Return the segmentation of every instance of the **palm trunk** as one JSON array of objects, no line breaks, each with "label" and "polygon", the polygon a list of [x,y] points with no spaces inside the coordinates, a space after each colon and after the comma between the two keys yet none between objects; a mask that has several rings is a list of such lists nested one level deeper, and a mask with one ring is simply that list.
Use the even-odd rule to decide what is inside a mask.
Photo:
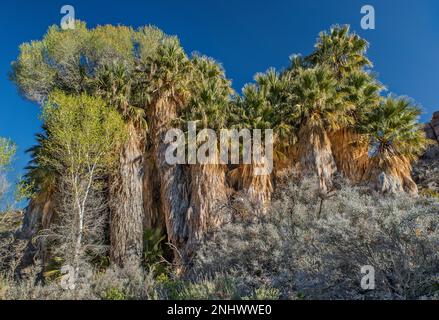
[{"label": "palm trunk", "polygon": [[129,138],[122,150],[117,174],[110,188],[110,232],[111,248],[110,252],[112,261],[121,266],[127,261],[132,259],[140,263],[143,249],[143,222],[144,218],[143,197],[143,151],[144,140],[143,136],[131,122],[128,125]]},{"label": "palm trunk", "polygon": [[218,228],[230,219],[221,208],[227,203],[228,197],[225,172],[226,166],[218,164],[195,164],[190,166],[191,191],[190,206],[188,210],[187,219],[189,233],[189,237],[185,252],[188,256],[192,255],[196,245],[208,231]]},{"label": "palm trunk", "polygon": [[54,202],[52,199],[53,195],[51,194],[43,198],[44,200],[37,198],[31,199],[30,203],[26,209],[23,219],[23,223],[19,235],[20,238],[27,240],[27,244],[23,255],[20,259],[20,264],[18,268],[19,271],[34,263],[35,256],[39,256],[41,260],[41,267],[44,272],[45,262],[47,259],[47,254],[45,244],[40,240],[36,247],[33,241],[34,236],[36,236],[40,230],[49,228],[54,214]]},{"label": "palm trunk", "polygon": [[31,199],[30,203],[26,209],[23,219],[23,223],[20,232],[20,236],[26,238],[31,239],[36,233],[42,229],[48,228],[51,222],[54,210],[53,206],[53,202],[50,196],[46,196],[43,202],[39,199]]},{"label": "palm trunk", "polygon": [[164,217],[161,215],[160,204],[160,180],[157,171],[155,167],[154,158],[151,154],[145,156],[143,187],[144,213],[145,211],[144,220],[144,229],[156,229],[158,228],[164,231],[166,229]]},{"label": "palm trunk", "polygon": [[317,175],[319,182],[320,191],[326,193],[331,188],[333,175],[336,171],[336,164],[332,153],[330,140],[325,130],[307,125],[303,125],[299,132],[299,138],[298,149],[300,166],[300,170],[303,175]]},{"label": "palm trunk", "polygon": [[180,250],[186,242],[188,238],[188,232],[186,220],[186,215],[189,205],[189,195],[188,178],[186,168],[182,165],[177,164],[171,165],[167,163],[165,155],[169,144],[164,142],[167,130],[171,128],[171,121],[177,117],[177,107],[175,103],[166,99],[158,99],[152,111],[151,117],[152,121],[151,129],[152,149],[151,151],[153,156],[159,184],[160,198],[159,204],[161,213],[165,220],[166,230],[169,242],[174,246],[176,250]]},{"label": "palm trunk", "polygon": [[271,201],[271,197],[273,190],[272,180],[270,174],[264,175],[255,175],[255,169],[259,166],[255,164],[251,164],[249,165],[242,165],[240,168],[240,173],[242,181],[242,187],[244,191],[246,196],[250,203],[253,209],[253,214],[256,216],[261,216],[265,214]]},{"label": "palm trunk", "polygon": [[347,178],[354,183],[357,183],[361,181],[367,169],[369,160],[368,153],[368,142],[359,134],[348,128],[344,128],[329,134],[329,138],[331,143],[332,152],[338,169]]},{"label": "palm trunk", "polygon": [[418,189],[416,184],[411,177],[411,170],[412,168],[409,160],[402,156],[388,155],[383,155],[372,158],[364,176],[364,181],[368,183],[371,189],[384,193],[391,193],[406,192],[412,195],[417,195]]},{"label": "palm trunk", "polygon": [[273,191],[272,176],[272,172],[268,169],[273,167],[268,165],[267,158],[262,156],[263,146],[254,143],[252,148],[260,148],[258,149],[252,149],[253,155],[251,164],[241,164],[238,168],[233,170],[231,174],[232,181],[238,181],[237,186],[237,190],[243,190],[245,199],[247,200],[252,212],[248,212],[252,218],[262,216],[266,213],[271,200],[271,196]]}]

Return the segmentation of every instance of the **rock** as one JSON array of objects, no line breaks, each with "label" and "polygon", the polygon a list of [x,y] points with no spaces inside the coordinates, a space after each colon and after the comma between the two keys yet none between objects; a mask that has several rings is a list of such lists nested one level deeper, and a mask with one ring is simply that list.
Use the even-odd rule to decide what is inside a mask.
[{"label": "rock", "polygon": [[425,129],[427,137],[434,140],[438,141],[439,144],[439,111],[438,111],[434,113],[431,121],[425,125]]},{"label": "rock", "polygon": [[400,181],[394,177],[385,173],[386,172],[382,172],[379,176],[378,178],[379,184],[377,185],[378,189],[381,193],[390,193],[394,194],[395,193],[401,192],[403,191],[403,187]]},{"label": "rock", "polygon": [[439,120],[439,112],[435,112],[433,115],[432,120],[424,126],[427,138],[437,141],[438,142],[431,145],[414,165],[413,168],[413,176],[420,189],[429,192],[439,192]]},{"label": "rock", "polygon": [[433,145],[429,147],[421,157],[421,159],[426,160],[430,160],[439,159],[439,145]]}]

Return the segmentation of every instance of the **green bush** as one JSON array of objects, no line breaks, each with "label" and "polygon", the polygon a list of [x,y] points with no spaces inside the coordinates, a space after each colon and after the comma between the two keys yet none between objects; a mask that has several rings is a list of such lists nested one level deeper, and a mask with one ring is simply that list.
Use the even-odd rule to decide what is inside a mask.
[{"label": "green bush", "polygon": [[246,300],[278,300],[280,296],[280,290],[276,288],[271,288],[263,286],[264,287],[257,288],[252,296],[246,297],[243,298]]},{"label": "green bush", "polygon": [[126,300],[126,296],[124,292],[117,288],[108,288],[105,292],[104,297],[102,297],[106,300]]}]

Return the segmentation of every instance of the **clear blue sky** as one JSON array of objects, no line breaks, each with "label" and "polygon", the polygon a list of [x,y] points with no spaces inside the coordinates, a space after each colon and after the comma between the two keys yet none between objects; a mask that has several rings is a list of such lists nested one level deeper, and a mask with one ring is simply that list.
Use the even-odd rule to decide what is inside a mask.
[{"label": "clear blue sky", "polygon": [[[434,110],[439,110],[439,1],[435,0],[324,0],[219,0],[133,1],[62,0],[30,1],[0,1],[0,38],[2,42],[0,53],[0,136],[10,137],[19,147],[11,178],[21,173],[28,160],[23,151],[34,144],[34,134],[40,130],[39,108],[18,95],[16,88],[8,79],[10,64],[18,55],[18,46],[24,42],[40,39],[51,24],[59,24],[61,18],[60,9],[65,4],[74,5],[76,12],[76,18],[84,21],[91,27],[101,24],[122,24],[136,27],[149,24],[156,25],[167,33],[178,35],[187,52],[197,51],[213,57],[223,64],[236,90],[240,90],[244,83],[251,81],[254,74],[270,67],[282,68],[287,65],[289,56],[294,53],[309,54],[320,30],[328,29],[333,24],[350,24],[353,29],[370,42],[369,55],[382,82],[395,94],[409,96],[423,106],[425,113],[421,119],[426,121]],[[376,30],[362,30],[360,26],[361,15],[360,8],[367,4],[373,5],[376,11]]]}]

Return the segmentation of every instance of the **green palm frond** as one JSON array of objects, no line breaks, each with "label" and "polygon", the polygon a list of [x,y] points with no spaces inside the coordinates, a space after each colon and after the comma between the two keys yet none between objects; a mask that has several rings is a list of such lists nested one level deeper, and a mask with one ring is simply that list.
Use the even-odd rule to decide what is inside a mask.
[{"label": "green palm frond", "polygon": [[318,127],[324,130],[333,130],[352,123],[353,119],[348,112],[353,109],[353,106],[344,102],[344,93],[337,90],[337,80],[332,73],[327,67],[318,66],[313,68],[299,70],[292,87],[294,105],[289,116],[291,122],[301,124],[307,123],[309,125]]},{"label": "green palm frond", "polygon": [[425,134],[417,120],[421,112],[419,108],[406,98],[396,98],[389,96],[381,102],[379,106],[368,115],[368,121],[360,128],[365,132],[370,135],[371,140],[371,156],[378,157],[385,157],[389,155],[406,156],[409,160],[413,160],[423,152],[428,144]]},{"label": "green palm frond", "polygon": [[363,39],[354,33],[350,32],[350,27],[347,25],[341,26],[337,25],[331,28],[330,32],[321,32],[315,47],[315,52],[305,59],[313,65],[321,64],[329,67],[334,71],[338,78],[341,78],[345,75],[353,71],[362,69],[365,67],[371,67],[372,64],[365,54],[369,45],[367,41]]},{"label": "green palm frond", "polygon": [[56,169],[49,165],[49,164],[42,160],[45,156],[43,153],[45,152],[44,145],[49,137],[49,133],[47,130],[46,126],[43,126],[43,131],[37,134],[36,137],[37,144],[25,151],[30,155],[30,160],[28,164],[25,168],[26,173],[23,178],[22,183],[23,183],[30,188],[30,194],[42,199],[46,199],[51,194],[55,191],[57,180],[57,173]]},{"label": "green palm frond", "polygon": [[216,61],[210,58],[196,54],[191,59],[192,68],[191,79],[189,84],[190,90],[190,97],[182,117],[186,121],[197,121],[197,125],[203,128],[210,128],[215,130],[219,130],[227,127],[229,115],[228,111],[233,91],[231,87],[231,82],[226,78],[224,70]]}]

